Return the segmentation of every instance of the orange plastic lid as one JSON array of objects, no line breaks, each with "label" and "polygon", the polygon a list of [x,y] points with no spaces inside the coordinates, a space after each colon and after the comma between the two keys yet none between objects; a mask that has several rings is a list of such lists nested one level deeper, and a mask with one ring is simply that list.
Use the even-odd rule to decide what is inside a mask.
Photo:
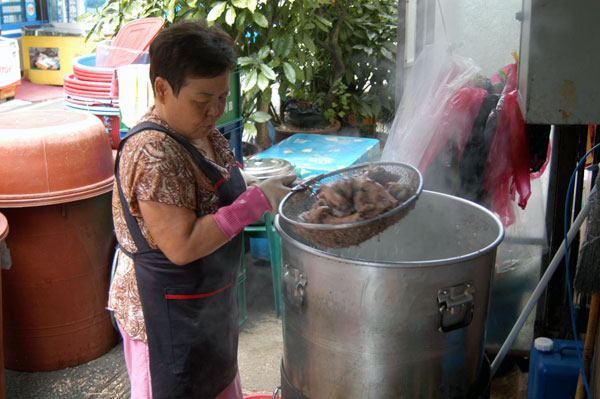
[{"label": "orange plastic lid", "polygon": [[5,216],[1,213],[0,214],[0,242],[1,242],[5,239],[8,234],[9,230],[8,222]]},{"label": "orange plastic lid", "polygon": [[2,164],[0,171],[0,208],[10,208],[48,205],[76,201],[97,196],[111,191],[114,178],[112,153],[105,127],[97,116],[85,112],[69,110],[38,110],[33,118],[31,112],[15,111],[0,114],[0,160]]},{"label": "orange plastic lid", "polygon": [[150,43],[162,28],[164,24],[164,18],[160,17],[151,17],[131,21],[124,25],[118,32],[113,43],[111,49],[109,49],[104,67],[109,68],[114,68],[118,66],[130,64],[136,61],[140,56],[142,52],[148,48]]}]

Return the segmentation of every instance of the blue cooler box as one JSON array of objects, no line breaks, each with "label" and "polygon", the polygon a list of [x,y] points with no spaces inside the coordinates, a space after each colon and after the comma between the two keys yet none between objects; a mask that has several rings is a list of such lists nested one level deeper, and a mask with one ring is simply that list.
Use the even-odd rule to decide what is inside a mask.
[{"label": "blue cooler box", "polygon": [[[554,339],[552,340],[542,337],[535,340],[531,348],[528,381],[528,386],[527,399],[562,399],[573,398],[575,395],[580,368],[579,358],[578,358],[574,341]],[[584,343],[579,341],[580,351],[583,351]]]},{"label": "blue cooler box", "polygon": [[379,140],[369,138],[342,136],[297,133],[278,143],[254,157],[286,159],[295,166],[298,174],[304,179],[360,163],[378,161],[380,156],[380,147]]}]

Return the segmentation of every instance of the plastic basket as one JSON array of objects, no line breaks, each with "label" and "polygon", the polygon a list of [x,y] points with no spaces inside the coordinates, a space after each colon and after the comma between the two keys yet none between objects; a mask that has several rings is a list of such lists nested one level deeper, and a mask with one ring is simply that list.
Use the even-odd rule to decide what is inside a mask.
[{"label": "plastic basket", "polygon": [[241,118],[241,99],[240,76],[240,72],[238,68],[230,73],[230,81],[229,94],[226,100],[226,106],[225,111],[221,118],[217,121],[217,126],[222,126],[236,121]]},{"label": "plastic basket", "polygon": [[93,80],[107,82],[111,82],[114,71],[114,69],[110,68],[97,67],[96,65],[95,54],[76,57],[73,61],[72,60],[74,76],[79,79],[88,80]]}]

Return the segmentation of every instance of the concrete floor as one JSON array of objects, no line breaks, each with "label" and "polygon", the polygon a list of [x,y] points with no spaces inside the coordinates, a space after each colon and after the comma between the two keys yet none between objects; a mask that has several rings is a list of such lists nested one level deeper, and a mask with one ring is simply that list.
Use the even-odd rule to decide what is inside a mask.
[{"label": "concrete floor", "polygon": [[[242,325],[239,344],[239,366],[244,394],[271,392],[280,385],[280,374],[279,368],[282,356],[283,345],[281,320],[275,317],[270,267],[268,262],[256,260],[247,254],[247,321]],[[6,370],[6,399],[129,399],[129,383],[122,353],[122,346],[119,344],[106,354],[95,360],[76,367],[50,372],[21,372]],[[527,374],[514,365],[493,380],[491,390],[491,399],[526,399]]]}]

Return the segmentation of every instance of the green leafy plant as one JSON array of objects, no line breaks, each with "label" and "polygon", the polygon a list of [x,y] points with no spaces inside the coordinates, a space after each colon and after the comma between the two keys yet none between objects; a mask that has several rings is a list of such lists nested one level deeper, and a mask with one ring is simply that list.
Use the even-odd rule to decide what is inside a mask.
[{"label": "green leafy plant", "polygon": [[294,97],[316,103],[330,121],[337,119],[344,120],[351,114],[360,117],[388,118],[394,112],[393,85],[396,39],[396,2],[391,0],[362,1],[358,0],[235,0],[219,1],[180,0],[108,0],[98,13],[82,16],[82,20],[94,23],[90,35],[99,35],[107,31],[116,33],[121,26],[130,20],[152,16],[164,16],[168,25],[183,20],[205,19],[210,23],[217,23],[233,37],[239,58],[244,122],[244,132],[257,136],[258,145],[267,146],[268,137],[265,123],[277,115],[271,103],[274,91],[283,100]]}]

